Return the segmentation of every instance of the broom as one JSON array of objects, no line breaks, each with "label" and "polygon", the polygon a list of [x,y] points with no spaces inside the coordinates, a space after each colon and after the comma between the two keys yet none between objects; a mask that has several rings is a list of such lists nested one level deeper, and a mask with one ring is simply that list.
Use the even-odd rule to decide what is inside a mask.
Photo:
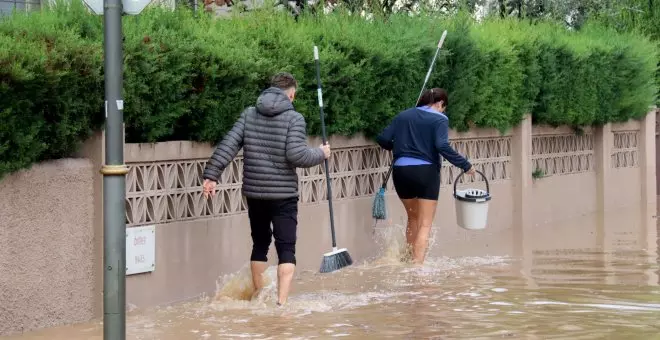
[{"label": "broom", "polygon": [[[394,163],[392,163],[386,175],[385,176],[381,186],[375,196],[372,207],[372,216],[376,221],[381,220],[385,220],[387,217],[387,212],[386,208],[385,195],[386,187],[393,170]],[[447,31],[445,30],[442,35],[437,47],[435,54],[427,72],[423,85],[415,105],[419,102],[429,79],[434,65],[439,52],[443,44],[447,34]]]},{"label": "broom", "polygon": [[[324,254],[320,270],[321,273],[327,273],[335,271],[351,265],[353,262],[351,257],[345,248],[338,249],[336,243],[332,198],[331,181],[329,170],[329,163],[327,158],[324,160],[327,188],[327,193],[332,241],[332,251]],[[317,46],[314,46],[314,57],[316,65],[317,93],[318,100],[320,111],[320,117],[321,123],[323,144],[327,144],[327,139],[324,118],[322,94],[320,75],[320,69],[319,54]]]}]

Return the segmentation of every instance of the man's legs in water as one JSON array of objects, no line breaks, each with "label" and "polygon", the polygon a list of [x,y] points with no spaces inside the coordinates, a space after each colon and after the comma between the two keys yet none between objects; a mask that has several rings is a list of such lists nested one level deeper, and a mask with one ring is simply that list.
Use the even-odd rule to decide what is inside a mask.
[{"label": "man's legs in water", "polygon": [[283,306],[286,302],[291,288],[291,283],[294,275],[296,262],[295,251],[297,236],[297,226],[298,198],[294,197],[288,199],[278,200],[276,204],[276,210],[273,215],[273,233],[275,240],[275,246],[277,251],[279,263],[278,268],[278,304]]},{"label": "man's legs in water", "polygon": [[248,216],[250,221],[251,235],[253,241],[253,245],[251,257],[251,267],[252,279],[254,287],[252,298],[256,297],[263,287],[263,274],[267,267],[267,256],[272,237],[271,222],[271,208],[270,201],[247,198],[248,212]]},{"label": "man's legs in water", "polygon": [[251,261],[251,269],[252,279],[254,290],[252,295],[252,299],[256,298],[261,291],[263,287],[263,274],[267,268],[267,262],[255,261]]},{"label": "man's legs in water", "polygon": [[287,301],[290,290],[292,280],[294,275],[295,269],[295,264],[289,263],[283,263],[278,266],[278,305],[284,305]]}]

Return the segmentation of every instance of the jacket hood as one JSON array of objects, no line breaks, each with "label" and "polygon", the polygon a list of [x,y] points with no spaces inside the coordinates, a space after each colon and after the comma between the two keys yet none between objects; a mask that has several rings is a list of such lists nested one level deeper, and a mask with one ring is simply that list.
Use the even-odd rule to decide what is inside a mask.
[{"label": "jacket hood", "polygon": [[273,117],[290,110],[294,110],[293,105],[284,91],[278,88],[272,87],[263,91],[259,97],[258,97],[256,106],[257,112],[265,116]]}]

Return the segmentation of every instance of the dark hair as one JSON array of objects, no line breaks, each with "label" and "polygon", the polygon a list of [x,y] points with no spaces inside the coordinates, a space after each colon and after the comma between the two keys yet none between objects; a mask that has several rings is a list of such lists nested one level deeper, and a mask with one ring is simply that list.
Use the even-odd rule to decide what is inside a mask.
[{"label": "dark hair", "polygon": [[297,88],[297,82],[293,75],[289,73],[285,72],[281,72],[272,77],[271,82],[271,87],[276,87],[283,90],[288,90],[292,88]]},{"label": "dark hair", "polygon": [[416,106],[418,107],[431,105],[441,101],[443,102],[444,106],[448,106],[448,98],[447,93],[444,89],[440,88],[433,88],[425,91],[422,95]]}]

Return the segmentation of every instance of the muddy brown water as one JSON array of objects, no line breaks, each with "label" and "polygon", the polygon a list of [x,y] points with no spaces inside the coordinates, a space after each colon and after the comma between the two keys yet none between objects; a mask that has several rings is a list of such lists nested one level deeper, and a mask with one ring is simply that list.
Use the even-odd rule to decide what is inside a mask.
[{"label": "muddy brown water", "polygon": [[[424,266],[417,267],[399,262],[404,229],[397,225],[378,229],[375,236],[382,245],[380,254],[372,259],[331,274],[302,271],[297,273],[290,302],[283,308],[275,308],[275,267],[267,269],[267,288],[256,301],[246,301],[251,291],[248,267],[219,279],[216,296],[177,305],[132,311],[127,317],[127,338],[172,340],[195,339],[579,339],[660,339],[660,296],[656,222],[643,224],[637,211],[627,211],[611,216],[584,217],[556,225],[536,225],[522,239],[522,250],[518,255],[488,256],[485,249],[482,255],[460,255],[465,244],[441,244],[442,231],[435,231],[430,257]],[[102,339],[102,322],[95,322],[43,330],[5,338],[25,340],[43,339],[62,340]]]}]

